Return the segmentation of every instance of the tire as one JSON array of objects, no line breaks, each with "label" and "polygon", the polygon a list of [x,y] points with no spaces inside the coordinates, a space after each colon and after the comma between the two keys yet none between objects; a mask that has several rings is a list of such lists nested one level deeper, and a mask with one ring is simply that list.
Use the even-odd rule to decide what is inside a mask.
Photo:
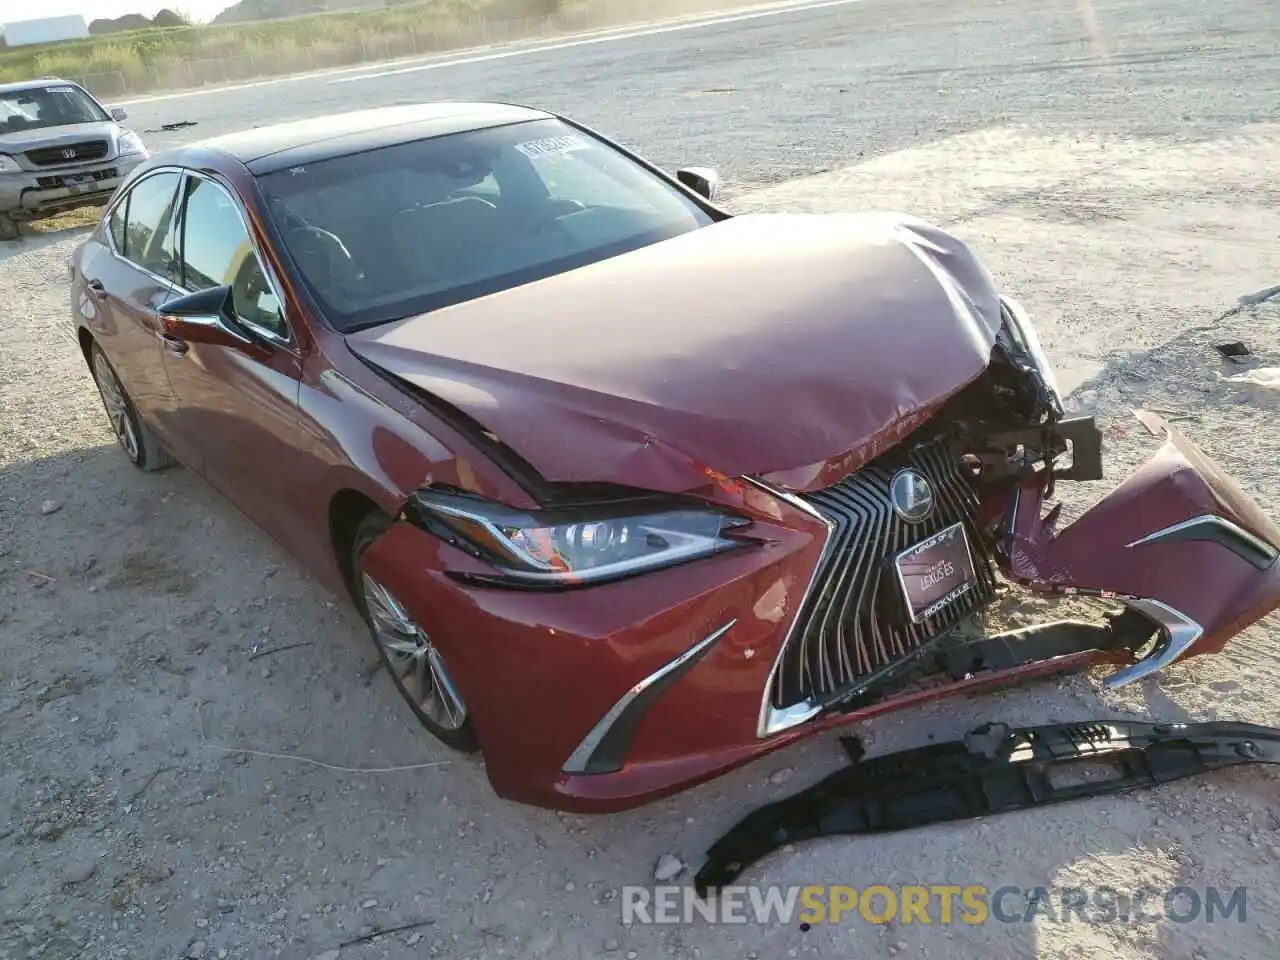
[{"label": "tire", "polygon": [[[431,644],[426,630],[419,626],[386,588],[360,570],[359,557],[392,524],[389,517],[375,510],[360,523],[353,538],[350,563],[352,595],[382,661],[395,686],[422,726],[441,742],[460,752],[472,753],[480,748],[464,698],[454,684],[440,655]],[[398,650],[388,644],[400,644]]]},{"label": "tire", "polygon": [[90,370],[117,441],[133,466],[145,472],[155,472],[172,466],[176,461],[160,444],[151,431],[140,419],[130,398],[100,346],[95,341],[90,350],[89,362]]},{"label": "tire", "polygon": [[19,223],[7,214],[0,213],[0,242],[17,240],[21,238],[21,233]]}]

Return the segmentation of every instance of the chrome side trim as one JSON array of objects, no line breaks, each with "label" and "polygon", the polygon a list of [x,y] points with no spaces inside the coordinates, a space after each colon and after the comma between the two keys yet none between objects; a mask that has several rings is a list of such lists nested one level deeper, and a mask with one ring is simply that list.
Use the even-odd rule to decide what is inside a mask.
[{"label": "chrome side trim", "polygon": [[1160,636],[1151,653],[1141,660],[1118,671],[1101,682],[1106,689],[1115,689],[1144,678],[1168,666],[1204,635],[1202,626],[1179,611],[1159,601],[1139,598],[1123,599],[1126,606],[1142,614],[1159,626]]},{"label": "chrome side trim", "polygon": [[820,573],[826,568],[832,547],[835,524],[803,499],[756,478],[744,477],[745,482],[804,512],[823,523],[827,532],[819,559],[812,572],[785,636],[779,647],[767,677],[757,722],[757,737],[763,739],[812,719],[821,712],[821,706],[811,698],[781,709],[772,706],[771,693],[776,675],[781,665],[785,653],[799,626],[801,616]]},{"label": "chrome side trim", "polygon": [[1246,544],[1271,561],[1275,560],[1280,553],[1275,547],[1232,522],[1216,514],[1205,514],[1168,526],[1125,545],[1131,548],[1189,531],[1207,527],[1219,529]]},{"label": "chrome side trim", "polygon": [[702,654],[717,640],[731,629],[737,622],[736,617],[630,688],[591,729],[562,767],[562,772],[572,774],[586,773],[591,758],[610,731],[633,703],[643,694],[666,677]]}]

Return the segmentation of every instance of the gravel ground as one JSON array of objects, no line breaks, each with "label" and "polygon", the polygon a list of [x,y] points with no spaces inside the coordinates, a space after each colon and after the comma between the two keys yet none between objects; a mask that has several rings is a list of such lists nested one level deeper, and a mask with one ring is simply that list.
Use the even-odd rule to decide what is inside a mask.
[{"label": "gravel ground", "polygon": [[[748,874],[755,883],[1089,884],[1248,887],[1245,922],[868,926],[622,927],[617,891],[651,881],[658,857],[670,853],[696,869],[702,849],[741,814],[840,765],[835,738],[823,737],[683,795],[628,814],[586,819],[496,801],[477,760],[452,757],[412,727],[355,617],[186,470],[139,476],[116,451],[67,325],[64,260],[79,236],[73,229],[40,232],[0,253],[0,958],[127,958],[691,957],[1220,958],[1275,957],[1280,929],[1280,778],[1249,768],[1136,795],[879,838],[822,841],[777,854]],[[1004,285],[1030,308],[1079,408],[1096,412],[1107,433],[1108,480],[1064,492],[1078,511],[1155,448],[1127,412],[1140,404],[1167,411],[1274,514],[1280,513],[1278,391],[1229,382],[1211,343],[1243,338],[1267,365],[1280,364],[1280,217],[1274,175],[1280,156],[1276,6],[1268,2],[917,2],[868,1],[839,8],[349,83],[274,84],[135,105],[140,128],[190,117],[202,134],[255,122],[421,96],[520,96],[578,114],[664,163],[714,162],[728,175],[735,210],[907,209],[949,224],[978,247]],[[1274,617],[1245,632],[1223,657],[1176,666],[1138,687],[1103,694],[1092,674],[994,696],[934,705],[859,727],[874,751],[906,747],[987,719],[1028,722],[1116,715],[1280,722],[1280,625]],[[426,925],[346,948],[352,938],[422,920]],[[410,766],[390,774],[337,770]]]}]

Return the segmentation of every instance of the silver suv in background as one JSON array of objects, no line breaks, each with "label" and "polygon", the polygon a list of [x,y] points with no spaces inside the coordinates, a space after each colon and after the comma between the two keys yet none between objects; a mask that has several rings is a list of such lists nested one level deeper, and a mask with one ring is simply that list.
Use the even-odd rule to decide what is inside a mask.
[{"label": "silver suv in background", "polygon": [[128,113],[121,107],[108,110],[80,85],[59,78],[48,78],[0,85],[0,241],[18,237],[20,221],[37,219],[80,207],[105,205],[127,174],[149,156],[140,136],[120,125]]}]

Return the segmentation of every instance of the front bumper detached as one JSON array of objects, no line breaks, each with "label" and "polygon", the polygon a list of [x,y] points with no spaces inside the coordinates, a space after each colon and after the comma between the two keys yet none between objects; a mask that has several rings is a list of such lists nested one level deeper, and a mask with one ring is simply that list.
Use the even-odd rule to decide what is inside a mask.
[{"label": "front bumper detached", "polygon": [[1152,413],[1139,411],[1137,417],[1154,434],[1164,433],[1165,441],[1154,457],[1072,524],[1056,531],[1057,508],[1044,513],[1044,482],[1035,474],[1024,479],[1011,501],[1005,553],[1006,576],[1037,591],[1113,598],[1150,620],[1159,630],[1155,645],[1137,662],[1109,677],[1104,683],[1113,688],[1142,679],[1184,657],[1220,651],[1229,639],[1280,606],[1280,529],[1243,490],[1183,434]]},{"label": "front bumper detached", "polygon": [[[459,582],[458,574],[486,572],[485,564],[401,518],[365,553],[361,564],[426,624],[466,696],[494,790],[507,799],[584,813],[628,809],[695,785],[822,731],[956,693],[972,693],[1105,663],[1121,665],[1110,683],[1131,682],[1184,657],[1220,650],[1227,640],[1280,605],[1279,530],[1242,491],[1184,437],[1170,430],[1168,440],[1151,460],[1072,524],[1056,529],[1057,511],[1043,509],[1054,480],[1042,471],[1027,473],[983,505],[981,521],[997,530],[996,559],[1005,576],[1034,590],[1108,597],[1120,611],[1105,624],[1055,623],[976,640],[957,629],[945,631],[895,661],[872,683],[830,698],[782,730],[760,731],[760,717],[770,709],[775,666],[793,641],[804,601],[832,534],[827,524],[794,497],[748,483],[717,492],[719,500],[751,516],[763,546],[607,584],[567,592],[507,590]],[[1083,475],[1094,473],[1086,430],[1078,464]]]},{"label": "front bumper detached", "polygon": [[971,731],[965,738],[864,760],[861,742],[852,737],[841,738],[852,765],[783,800],[758,808],[738,823],[709,849],[706,862],[694,878],[700,896],[734,882],[749,866],[784,845],[824,836],[875,834],[986,816],[1071,800],[1129,791],[1236,765],[1251,763],[1280,764],[1280,729],[1244,723],[1158,723],[1101,721],[1012,729],[1002,724],[988,724]]}]

